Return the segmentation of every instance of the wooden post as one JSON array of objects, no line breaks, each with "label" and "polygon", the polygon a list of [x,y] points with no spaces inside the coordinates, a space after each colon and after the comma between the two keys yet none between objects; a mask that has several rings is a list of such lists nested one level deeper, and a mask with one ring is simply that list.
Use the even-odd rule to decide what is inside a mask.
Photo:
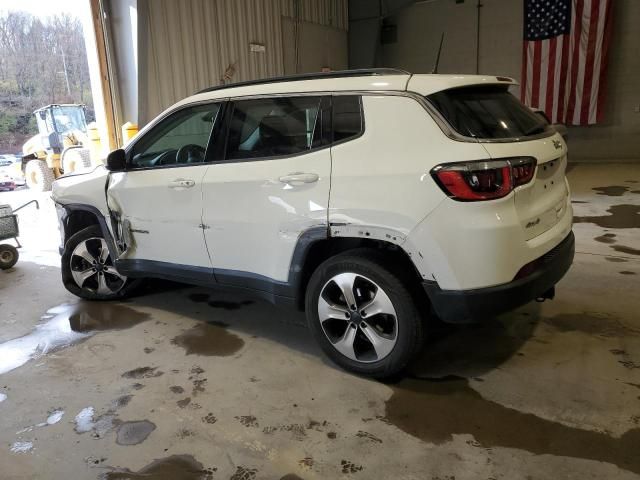
[{"label": "wooden post", "polygon": [[112,83],[113,78],[110,73],[107,49],[107,43],[102,4],[102,0],[90,0],[90,4],[92,21],[96,43],[100,74],[100,79],[103,96],[104,107],[108,137],[109,150],[113,150],[119,147],[118,136],[118,128],[116,124],[116,115],[114,105]]}]

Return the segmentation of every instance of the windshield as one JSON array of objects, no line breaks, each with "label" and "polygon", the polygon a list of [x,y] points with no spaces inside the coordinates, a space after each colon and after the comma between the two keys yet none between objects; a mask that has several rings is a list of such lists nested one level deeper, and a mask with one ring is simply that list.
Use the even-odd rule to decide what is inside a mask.
[{"label": "windshield", "polygon": [[524,105],[508,91],[508,86],[473,86],[446,90],[427,96],[428,99],[458,133],[467,136],[483,139],[518,138],[539,134],[545,132],[547,127],[544,121]]},{"label": "windshield", "polygon": [[60,133],[65,133],[74,130],[78,130],[86,133],[87,127],[83,108],[79,106],[54,106],[52,109],[57,131]]}]

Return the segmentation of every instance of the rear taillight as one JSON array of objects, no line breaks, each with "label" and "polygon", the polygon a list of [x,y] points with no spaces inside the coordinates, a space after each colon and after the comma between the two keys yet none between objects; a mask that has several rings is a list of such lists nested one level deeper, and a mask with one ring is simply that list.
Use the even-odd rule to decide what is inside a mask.
[{"label": "rear taillight", "polygon": [[477,201],[501,198],[507,195],[516,187],[530,182],[534,176],[536,165],[536,159],[529,157],[514,158],[499,160],[464,162],[440,165],[431,170],[431,174],[443,191],[453,199],[461,201]]}]

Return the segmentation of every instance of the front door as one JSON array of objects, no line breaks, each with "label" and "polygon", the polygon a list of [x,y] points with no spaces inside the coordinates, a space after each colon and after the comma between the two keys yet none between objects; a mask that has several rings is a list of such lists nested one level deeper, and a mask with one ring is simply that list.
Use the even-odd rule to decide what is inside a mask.
[{"label": "front door", "polygon": [[326,228],[331,166],[329,142],[323,139],[323,106],[327,100],[317,96],[292,96],[231,101],[225,159],[210,165],[203,182],[203,222],[206,226],[205,236],[218,282],[271,290],[272,285],[287,282],[293,253],[298,240],[303,233],[315,227]]},{"label": "front door", "polygon": [[128,162],[127,171],[110,174],[108,197],[110,209],[120,214],[124,226],[128,222],[133,241],[122,260],[137,260],[139,268],[154,271],[165,269],[182,270],[203,274],[211,271],[211,264],[205,243],[202,224],[202,181],[207,168],[206,160],[215,143],[216,124],[219,120],[221,104],[214,103],[186,107],[168,116],[139,138],[127,152]]}]

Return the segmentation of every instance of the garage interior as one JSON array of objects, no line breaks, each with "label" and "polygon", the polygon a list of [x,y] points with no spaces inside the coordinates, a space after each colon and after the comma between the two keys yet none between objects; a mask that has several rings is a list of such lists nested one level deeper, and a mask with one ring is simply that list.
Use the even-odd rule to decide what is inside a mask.
[{"label": "garage interior", "polygon": [[[567,126],[569,157],[567,175],[571,188],[576,249],[573,266],[557,286],[554,301],[534,302],[481,324],[454,326],[427,319],[427,345],[402,378],[382,383],[343,372],[323,355],[307,328],[304,314],[281,309],[247,294],[189,286],[156,280],[146,282],[137,295],[123,302],[83,302],[66,291],[61,283],[58,224],[50,194],[21,190],[0,193],[0,204],[19,205],[36,198],[41,208],[20,214],[20,260],[12,269],[0,271],[0,478],[7,479],[322,479],[340,478],[457,480],[470,479],[640,479],[640,139],[640,57],[637,53],[640,1],[612,0],[612,27],[603,120],[594,125]],[[522,70],[523,0],[90,0],[81,3],[94,103],[105,153],[125,143],[121,126],[129,121],[142,127],[170,105],[208,86],[307,72],[378,67],[402,68],[415,73],[431,73],[439,56],[438,73],[494,74],[520,79]]]}]

